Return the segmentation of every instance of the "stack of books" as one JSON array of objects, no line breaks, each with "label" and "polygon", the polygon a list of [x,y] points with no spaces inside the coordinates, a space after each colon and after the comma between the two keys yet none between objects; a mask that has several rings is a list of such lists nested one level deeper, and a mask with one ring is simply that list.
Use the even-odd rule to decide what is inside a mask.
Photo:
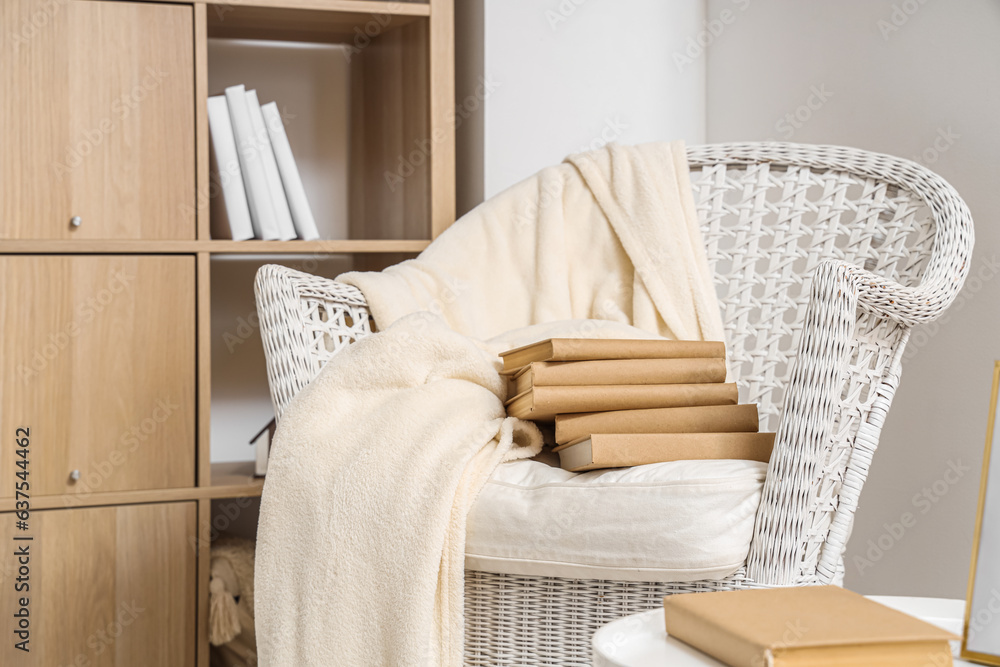
[{"label": "stack of books", "polygon": [[256,90],[246,90],[244,84],[225,88],[225,94],[208,98],[208,117],[211,140],[213,190],[211,196],[212,237],[236,240],[260,239],[267,240],[318,239],[319,235],[276,102],[260,105]]},{"label": "stack of books", "polygon": [[509,382],[507,414],[526,420],[554,421],[556,449],[562,467],[573,472],[688,459],[745,459],[769,461],[775,434],[758,432],[759,420],[756,404],[739,405],[736,384],[726,382],[725,346],[722,342],[555,338],[501,353]]}]

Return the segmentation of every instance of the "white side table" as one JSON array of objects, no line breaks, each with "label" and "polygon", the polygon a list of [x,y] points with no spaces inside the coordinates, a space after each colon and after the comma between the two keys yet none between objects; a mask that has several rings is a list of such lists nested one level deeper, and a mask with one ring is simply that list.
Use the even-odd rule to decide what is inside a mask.
[{"label": "white side table", "polygon": [[[675,639],[667,636],[664,627],[663,608],[621,618],[606,625],[596,632],[592,641],[594,667],[726,667],[722,663]],[[873,600],[895,609],[912,615],[956,634],[961,635],[965,601],[931,598],[868,596]],[[971,663],[957,659],[953,662],[956,667],[975,667]],[[953,654],[957,657],[960,644],[956,640],[952,646]]]}]

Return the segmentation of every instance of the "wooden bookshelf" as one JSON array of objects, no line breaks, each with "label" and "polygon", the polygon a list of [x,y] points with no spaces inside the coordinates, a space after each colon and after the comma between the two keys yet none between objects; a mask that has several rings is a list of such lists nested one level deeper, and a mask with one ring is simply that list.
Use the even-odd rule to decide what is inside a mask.
[{"label": "wooden bookshelf", "polygon": [[[25,298],[0,300],[6,357],[12,357],[0,394],[21,402],[2,406],[9,419],[29,419],[47,453],[34,459],[33,478],[46,481],[32,496],[32,509],[51,515],[50,526],[165,518],[149,539],[174,549],[170,568],[141,557],[146,531],[124,536],[116,550],[96,537],[76,542],[61,557],[80,580],[68,582],[39,571],[39,586],[65,584],[82,601],[103,599],[105,574],[90,571],[118,558],[141,569],[129,575],[152,583],[178,575],[168,586],[146,585],[139,606],[172,610],[171,636],[157,624],[141,619],[128,632],[129,649],[106,664],[199,667],[210,664],[207,636],[210,545],[217,532],[212,501],[261,497],[264,480],[252,477],[253,462],[213,463],[213,417],[228,386],[242,382],[212,369],[255,367],[254,391],[267,393],[257,332],[248,323],[231,358],[219,360],[219,337],[253,319],[252,272],[265,261],[324,272],[377,269],[423,251],[455,218],[454,57],[453,0],[417,2],[372,0],[140,0],[87,0],[54,7],[50,0],[6,0],[0,6],[0,30],[11,35],[32,24],[31,49],[0,51],[0,68],[15,104],[5,107],[0,140],[0,253],[7,290],[21,290]],[[308,164],[341,180],[318,187],[342,194],[340,227],[318,241],[231,241],[212,238],[210,173],[207,98],[218,93],[220,50],[247,44],[263,49],[331,49],[342,53],[337,90],[309,90],[337,104],[343,142],[324,154],[331,135],[316,141]],[[94,290],[103,300],[107,275],[120,266],[136,267],[142,284],[97,310],[99,328],[72,335],[73,354],[47,362],[31,383],[18,382],[15,370],[42,341],[56,340]],[[121,464],[113,453],[135,425],[144,426],[157,398],[176,387],[184,421],[153,426]],[[48,650],[35,664],[71,664],[88,653],[86,625],[55,637],[34,637]],[[114,620],[105,611],[71,607],[65,611],[103,628]],[[142,99],[103,131],[109,110],[141,89]],[[0,470],[9,483],[12,438],[0,442]],[[64,175],[53,179],[52,168],[75,150],[83,157]],[[61,599],[62,593],[48,590],[39,596],[38,617],[57,615],[44,601]],[[43,317],[31,329],[23,323],[29,300]],[[260,87],[256,66],[244,65],[247,87]],[[14,497],[0,491],[0,513],[15,511]],[[70,439],[43,425],[68,419]],[[100,129],[100,138],[76,137],[69,128]],[[167,349],[176,363],[152,365],[159,350]],[[80,411],[96,395],[107,408]],[[157,371],[125,382],[134,367]],[[143,82],[150,70],[169,72],[169,77]],[[17,660],[9,655],[0,647],[0,665]],[[175,340],[193,341],[193,345],[170,347]],[[241,445],[241,432],[224,440]],[[330,86],[317,76],[307,85]],[[297,128],[315,127],[319,115]]]}]

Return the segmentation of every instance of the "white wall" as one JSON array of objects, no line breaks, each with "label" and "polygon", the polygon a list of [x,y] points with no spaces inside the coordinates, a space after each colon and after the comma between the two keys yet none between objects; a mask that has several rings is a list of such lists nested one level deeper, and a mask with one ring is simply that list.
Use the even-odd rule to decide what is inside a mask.
[{"label": "white wall", "polygon": [[675,65],[671,55],[684,49],[686,41],[702,28],[704,2],[683,0],[461,0],[456,7],[458,106],[472,111],[458,128],[459,213],[543,168],[561,161],[566,155],[614,140],[629,144],[674,138],[700,144],[705,137],[704,58],[680,68]]},{"label": "white wall", "polygon": [[[902,378],[861,503],[847,557],[847,585],[864,593],[965,597],[993,360],[1000,357],[1000,227],[995,220],[1000,213],[997,160],[1000,155],[1000,4],[993,0],[930,3],[925,0],[841,0],[837,2],[804,2],[796,0],[708,0],[708,19],[735,8],[737,15],[707,50],[707,131],[709,142],[774,139],[849,145],[920,160],[949,180],[968,202],[977,224],[972,276],[945,324],[913,335]],[[912,527],[901,526],[903,516],[913,516]]]}]

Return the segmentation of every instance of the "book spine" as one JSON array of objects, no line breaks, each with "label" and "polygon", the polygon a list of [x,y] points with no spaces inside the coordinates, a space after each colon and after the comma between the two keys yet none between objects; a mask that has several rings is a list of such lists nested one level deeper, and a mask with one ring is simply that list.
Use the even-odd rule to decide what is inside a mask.
[{"label": "book spine", "polygon": [[246,93],[249,112],[255,141],[260,154],[277,222],[280,240],[291,240],[296,238],[296,234],[292,220],[289,206],[281,180],[276,160],[270,140],[256,90],[251,90]]},{"label": "book spine", "polygon": [[552,339],[552,361],[635,359],[725,358],[725,343],[716,341],[671,341],[618,339],[611,341],[604,339]]},{"label": "book spine", "polygon": [[531,364],[531,383],[536,386],[553,385],[695,384],[725,382],[726,373],[725,360],[720,358],[696,358],[692,359],[635,359],[561,362],[536,362]]},{"label": "book spine", "polygon": [[675,434],[594,434],[591,438],[593,462],[613,467],[633,466],[666,461],[687,460],[735,459],[768,462],[773,449],[774,433],[679,433]]},{"label": "book spine", "polygon": [[262,106],[262,112],[288,202],[293,222],[298,236],[305,240],[315,240],[320,238],[295,159],[276,103],[270,102]]},{"label": "book spine", "polygon": [[254,236],[248,203],[227,101],[224,95],[208,97],[208,117],[211,140],[212,175],[216,178],[221,192],[212,197],[211,216],[213,238],[226,238],[236,240],[249,240]]},{"label": "book spine", "polygon": [[255,444],[255,476],[262,477],[266,475],[269,456],[270,442],[270,432],[266,431],[259,436]]},{"label": "book spine", "polygon": [[559,415],[555,417],[556,442],[561,445],[578,441],[594,434],[615,433],[692,433],[754,432],[760,427],[756,404],[745,405],[685,407],[588,413],[569,415]]},{"label": "book spine", "polygon": [[237,146],[240,166],[243,177],[254,234],[259,240],[278,240],[280,236],[267,181],[263,168],[262,160],[257,149],[244,85],[227,87],[225,93]]},{"label": "book spine", "polygon": [[560,414],[635,409],[721,405],[736,405],[738,398],[738,389],[736,383],[707,383],[703,384],[638,385],[608,385],[548,386],[544,385],[532,387],[534,410],[544,413]]},{"label": "book spine", "polygon": [[710,620],[692,612],[680,605],[674,605],[669,596],[664,601],[664,620],[667,634],[713,657],[731,667],[766,667],[771,664],[767,650],[733,634]]}]

